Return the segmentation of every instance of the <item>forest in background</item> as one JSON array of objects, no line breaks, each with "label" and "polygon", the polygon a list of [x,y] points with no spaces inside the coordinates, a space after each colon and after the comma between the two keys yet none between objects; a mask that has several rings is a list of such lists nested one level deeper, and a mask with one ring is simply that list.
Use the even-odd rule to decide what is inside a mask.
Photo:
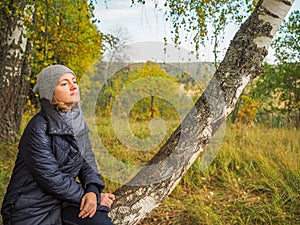
[{"label": "forest in background", "polygon": [[[15,11],[11,10],[8,0],[0,4],[3,14],[9,17],[15,13],[24,19],[23,23],[27,28],[27,32],[24,37],[28,39],[29,46],[26,59],[30,66],[23,74],[20,81],[21,85],[18,101],[15,105],[20,105],[16,109],[16,115],[6,115],[17,119],[13,128],[18,132],[21,115],[25,105],[29,107],[38,105],[37,97],[32,94],[31,90],[35,82],[36,76],[43,67],[57,63],[66,65],[73,69],[77,75],[78,80],[90,86],[91,81],[98,82],[98,86],[106,85],[108,89],[105,94],[111,101],[119,88],[125,84],[117,84],[112,85],[110,76],[119,77],[126,77],[127,75],[119,75],[123,72],[112,73],[108,67],[113,67],[112,63],[124,63],[126,59],[126,40],[114,35],[101,33],[97,27],[98,20],[94,16],[94,1],[65,1],[63,5],[59,0],[47,0],[46,3],[36,2],[34,10],[30,7],[23,11],[19,10],[16,5]],[[299,127],[300,116],[299,101],[299,43],[299,11],[295,10],[284,23],[272,43],[276,59],[275,65],[264,65],[265,73],[263,73],[249,85],[243,96],[239,101],[231,116],[232,122],[238,119],[256,121],[267,125],[279,127],[284,126],[292,126]],[[213,69],[212,65],[218,67],[218,61],[211,64],[207,63],[208,74],[201,72],[201,63],[193,67],[192,63],[179,67],[181,78],[177,76],[178,71],[172,71],[168,63],[168,69],[161,65],[162,69],[183,84],[185,89],[191,92],[202,92],[196,88],[204,90],[207,83],[206,77],[211,77]],[[217,37],[222,35],[227,24],[234,21],[239,24],[246,15],[232,15],[240,7],[244,7],[237,3],[233,3],[221,11],[214,11],[210,8],[203,8],[203,18],[220,14],[222,15],[219,26],[215,28],[214,35],[216,39],[214,51],[217,51],[218,44]],[[203,44],[206,37],[207,22],[205,20],[198,25],[202,27],[189,27],[197,24],[185,24],[182,20],[182,25],[190,29],[200,28],[197,38],[193,41],[198,45]],[[175,28],[180,24],[175,24],[174,40],[180,42],[179,31]],[[102,61],[103,52],[108,52],[110,61],[106,63]],[[251,12],[254,3],[248,2],[245,7]],[[135,73],[134,80],[147,75],[140,73]],[[4,129],[9,141],[12,132]],[[5,28],[5,20],[1,20],[1,27]],[[194,70],[195,77],[191,76],[189,69]],[[196,99],[197,94],[193,93],[191,97]],[[103,69],[109,74],[100,73]],[[173,65],[174,69],[178,69],[178,65]],[[201,78],[201,85],[198,79],[199,74]]]}]

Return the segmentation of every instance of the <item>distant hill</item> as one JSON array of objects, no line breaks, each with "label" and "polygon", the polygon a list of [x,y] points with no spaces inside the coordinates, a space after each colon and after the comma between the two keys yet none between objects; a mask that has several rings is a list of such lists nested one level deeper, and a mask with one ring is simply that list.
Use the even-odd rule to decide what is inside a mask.
[{"label": "distant hill", "polygon": [[[215,71],[215,67],[213,63],[209,62],[179,62],[177,63],[174,62],[170,63],[156,63],[169,74],[175,77],[180,79],[180,82],[185,83],[190,82],[197,81],[201,81],[206,84],[212,77]],[[114,77],[117,72],[121,70],[129,70],[132,68],[141,66],[142,62],[136,63],[125,63],[115,62],[111,63],[105,62],[98,62],[98,70],[95,78],[103,84]],[[182,76],[183,72],[189,75],[188,77]]]},{"label": "distant hill", "polygon": [[[190,81],[196,80],[198,81],[199,80],[205,83],[207,83],[212,77],[215,71],[215,67],[213,63],[207,62],[191,62],[189,63],[157,63],[159,64],[161,68],[165,69],[167,73],[174,75],[179,78],[182,83],[186,83]],[[182,72],[189,74],[189,77],[181,77]]]}]

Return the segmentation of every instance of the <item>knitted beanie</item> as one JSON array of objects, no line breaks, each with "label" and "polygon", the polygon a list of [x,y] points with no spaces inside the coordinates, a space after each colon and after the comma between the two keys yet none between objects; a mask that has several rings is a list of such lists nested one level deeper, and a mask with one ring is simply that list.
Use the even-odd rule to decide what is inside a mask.
[{"label": "knitted beanie", "polygon": [[38,74],[36,83],[33,89],[33,93],[39,94],[40,99],[45,99],[50,101],[51,102],[52,100],[54,91],[59,79],[63,74],[68,73],[72,73],[75,77],[75,73],[72,70],[65,66],[61,65],[53,65],[45,68]]}]

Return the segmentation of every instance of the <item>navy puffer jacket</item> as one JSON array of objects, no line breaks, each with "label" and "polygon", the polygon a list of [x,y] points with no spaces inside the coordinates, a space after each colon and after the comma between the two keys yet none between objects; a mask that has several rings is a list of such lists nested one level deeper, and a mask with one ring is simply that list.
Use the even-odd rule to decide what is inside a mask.
[{"label": "navy puffer jacket", "polygon": [[92,184],[98,187],[100,193],[103,189],[104,185],[99,176],[91,146],[87,127],[82,131],[80,139],[85,141],[79,145],[85,147],[80,150],[72,130],[48,101],[42,100],[42,110],[32,118],[25,130],[19,144],[19,150],[13,172],[1,210],[4,225],[61,225],[61,209],[62,205],[70,203],[80,204],[82,198],[88,185]]}]

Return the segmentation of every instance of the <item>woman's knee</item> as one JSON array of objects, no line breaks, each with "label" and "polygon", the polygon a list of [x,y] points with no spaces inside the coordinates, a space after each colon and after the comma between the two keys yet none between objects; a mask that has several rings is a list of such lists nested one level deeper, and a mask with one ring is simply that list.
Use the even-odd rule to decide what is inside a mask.
[{"label": "woman's knee", "polygon": [[70,207],[63,209],[62,217],[63,223],[65,225],[113,225],[111,218],[109,217],[107,212],[103,211],[96,211],[95,215],[91,218],[88,217],[83,219],[78,217],[79,211],[76,207]]},{"label": "woman's knee", "polygon": [[85,221],[88,222],[83,224],[84,225],[113,225],[111,218],[109,217],[107,212],[97,211],[95,215],[91,218],[86,218],[89,219]]}]

